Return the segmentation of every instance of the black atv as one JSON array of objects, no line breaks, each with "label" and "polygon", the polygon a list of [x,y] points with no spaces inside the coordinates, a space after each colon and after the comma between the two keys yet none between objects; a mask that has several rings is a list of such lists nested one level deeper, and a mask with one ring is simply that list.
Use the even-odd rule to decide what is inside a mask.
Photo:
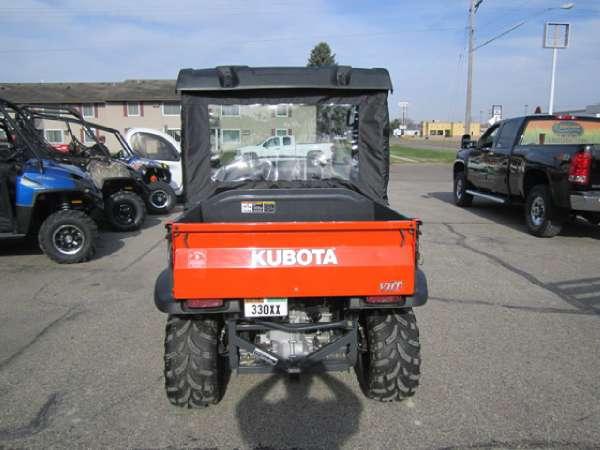
[{"label": "black atv", "polygon": [[[77,111],[70,108],[54,107],[47,107],[41,108],[29,106],[22,106],[29,120],[42,139],[44,125],[42,121],[54,127],[66,127],[66,134],[71,139],[69,143],[56,146],[47,143],[53,149],[55,158],[68,164],[76,165],[89,174],[95,185],[102,193],[104,200],[104,217],[113,228],[118,231],[131,231],[139,229],[145,220],[146,208],[143,199],[145,187],[135,172],[130,169],[126,164],[112,159],[100,143],[92,139],[93,135],[88,136],[86,130],[77,137],[72,126],[80,121]],[[88,146],[84,141],[90,141]]]},{"label": "black atv", "polygon": [[[176,193],[170,185],[171,175],[169,167],[160,162],[140,157],[135,154],[118,130],[85,120],[77,109],[65,106],[57,106],[40,108],[29,105],[28,109],[35,113],[38,119],[62,121],[67,128],[71,137],[72,144],[56,146],[58,149],[69,154],[81,154],[82,142],[89,145],[87,149],[83,148],[84,152],[88,151],[90,156],[102,157],[116,161],[130,169],[132,177],[136,179],[140,186],[135,192],[142,197],[149,212],[155,214],[167,214],[173,209],[177,201]],[[72,134],[73,127],[79,128],[80,141]],[[107,137],[111,145],[117,146],[117,151],[111,152],[107,145]],[[77,145],[73,145],[74,139]]]}]

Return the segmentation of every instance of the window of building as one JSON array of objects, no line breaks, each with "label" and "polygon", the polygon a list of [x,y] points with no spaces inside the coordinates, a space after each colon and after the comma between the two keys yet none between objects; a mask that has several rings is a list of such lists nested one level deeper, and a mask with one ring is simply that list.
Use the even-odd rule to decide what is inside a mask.
[{"label": "window of building", "polygon": [[162,115],[165,116],[179,116],[181,112],[181,104],[176,102],[170,102],[168,103],[163,103],[162,106]]},{"label": "window of building", "polygon": [[138,103],[127,103],[127,116],[140,116],[140,104]]},{"label": "window of building", "polygon": [[93,117],[95,116],[94,105],[92,104],[84,104],[82,105],[81,106],[81,111],[84,118],[88,118]]},{"label": "window of building", "polygon": [[222,105],[221,112],[221,116],[224,117],[239,117],[240,115],[240,105]]},{"label": "window of building", "polygon": [[223,129],[222,132],[222,141],[224,145],[227,144],[239,144],[241,140],[241,131],[239,130],[227,129]]},{"label": "window of building", "polygon": [[64,139],[63,135],[64,131],[59,129],[47,129],[44,133],[47,141],[52,144],[56,144],[63,143]]},{"label": "window of building", "polygon": [[95,144],[96,142],[95,138],[94,137],[96,134],[96,130],[95,128],[91,128],[90,131],[93,135],[92,137],[91,135],[84,131],[84,144]]},{"label": "window of building", "polygon": [[276,108],[276,117],[289,117],[289,105],[287,104],[278,104]]},{"label": "window of building", "polygon": [[178,142],[181,142],[181,129],[177,128],[167,128],[165,132]]},{"label": "window of building", "polygon": [[288,136],[288,129],[278,129],[280,128],[276,129],[276,136]]}]

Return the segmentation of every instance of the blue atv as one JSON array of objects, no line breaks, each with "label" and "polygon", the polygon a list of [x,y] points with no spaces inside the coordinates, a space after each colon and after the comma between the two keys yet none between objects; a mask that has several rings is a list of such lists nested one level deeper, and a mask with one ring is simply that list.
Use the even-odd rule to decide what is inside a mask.
[{"label": "blue atv", "polygon": [[40,248],[50,258],[59,263],[78,263],[90,259],[94,253],[97,234],[97,226],[90,214],[103,209],[102,194],[94,185],[89,175],[76,166],[61,163],[52,157],[52,152],[30,124],[21,109],[10,103],[0,99],[0,240],[23,238],[37,233]]}]

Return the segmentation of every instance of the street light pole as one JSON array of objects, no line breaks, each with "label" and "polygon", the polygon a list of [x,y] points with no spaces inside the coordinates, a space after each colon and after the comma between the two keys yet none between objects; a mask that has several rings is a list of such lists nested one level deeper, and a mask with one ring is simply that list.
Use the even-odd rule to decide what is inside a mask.
[{"label": "street light pole", "polygon": [[479,4],[484,0],[470,0],[469,16],[468,35],[469,42],[468,45],[467,79],[466,100],[464,127],[464,134],[470,134],[472,99],[473,68],[474,60],[475,32],[475,14]]}]

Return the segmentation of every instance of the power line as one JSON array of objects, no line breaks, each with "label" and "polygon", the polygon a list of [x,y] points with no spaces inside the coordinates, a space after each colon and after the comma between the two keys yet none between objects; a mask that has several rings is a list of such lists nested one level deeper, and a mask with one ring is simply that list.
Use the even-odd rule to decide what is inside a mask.
[{"label": "power line", "polygon": [[[242,40],[222,41],[221,45],[231,45],[264,43],[286,41],[300,41],[304,40],[308,41],[347,38],[365,38],[386,36],[407,33],[414,33],[437,31],[457,31],[461,28],[439,27],[441,28],[407,29],[389,32],[369,33],[339,34],[337,35],[319,35],[295,37],[283,37],[249,40]],[[21,49],[0,49],[0,54],[14,53],[67,52],[89,51],[109,49],[112,47],[104,46],[106,47],[82,47],[60,48]]]}]

